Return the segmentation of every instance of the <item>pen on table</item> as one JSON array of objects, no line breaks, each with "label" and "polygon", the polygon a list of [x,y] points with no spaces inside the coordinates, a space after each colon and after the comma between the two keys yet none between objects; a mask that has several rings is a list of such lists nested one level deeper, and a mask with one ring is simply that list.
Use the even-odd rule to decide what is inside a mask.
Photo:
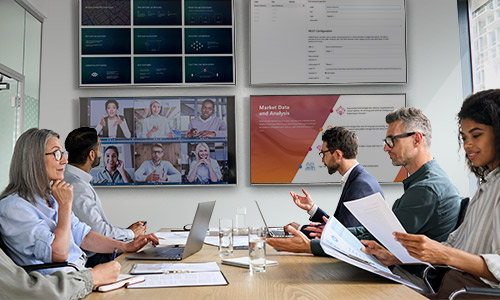
[{"label": "pen on table", "polygon": [[189,270],[168,270],[164,271],[164,274],[168,274],[183,273],[191,273],[191,271]]},{"label": "pen on table", "polygon": [[117,250],[119,250],[115,247],[113,251],[111,259],[112,261],[115,260],[117,254]]},{"label": "pen on table", "polygon": [[148,221],[144,221],[142,225],[145,226],[146,226],[147,222]]}]

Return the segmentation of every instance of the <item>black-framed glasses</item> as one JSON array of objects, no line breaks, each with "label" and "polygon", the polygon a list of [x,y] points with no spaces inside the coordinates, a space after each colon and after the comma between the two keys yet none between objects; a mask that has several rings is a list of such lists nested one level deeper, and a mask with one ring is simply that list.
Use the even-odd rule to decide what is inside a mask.
[{"label": "black-framed glasses", "polygon": [[321,159],[323,160],[324,156],[326,152],[331,152],[329,153],[333,154],[334,150],[328,149],[327,150],[321,151],[318,153]]},{"label": "black-framed glasses", "polygon": [[64,155],[64,157],[66,157],[68,156],[68,152],[66,151],[56,150],[56,151],[48,153],[45,153],[45,155],[54,155],[54,156],[56,160],[56,161],[60,161]]},{"label": "black-framed glasses", "polygon": [[[410,133],[405,133],[393,136],[387,136],[387,137],[383,139],[383,141],[389,148],[393,148],[394,147],[394,143],[396,139],[401,138],[412,136],[417,133],[415,132],[408,132]],[[424,134],[421,135],[425,136]]]}]

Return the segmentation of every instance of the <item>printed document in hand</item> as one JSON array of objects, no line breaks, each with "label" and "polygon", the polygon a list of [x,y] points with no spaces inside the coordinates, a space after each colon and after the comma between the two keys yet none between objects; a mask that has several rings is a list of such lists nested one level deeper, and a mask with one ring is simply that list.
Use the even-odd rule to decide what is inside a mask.
[{"label": "printed document in hand", "polygon": [[196,286],[204,286],[227,285],[228,283],[221,271],[216,262],[209,262],[207,263],[173,263],[151,264],[135,264],[131,272],[135,274],[146,274],[159,273],[161,274],[145,275],[141,275],[146,280],[143,282],[129,286],[128,288],[146,288],[169,287]]},{"label": "printed document in hand", "polygon": [[427,264],[409,255],[408,251],[400,243],[394,239],[393,232],[400,232],[407,233],[380,193],[376,193],[366,197],[356,200],[349,201],[344,203],[349,210],[364,227],[393,254],[404,264]]},{"label": "printed document in hand", "polygon": [[406,285],[414,289],[421,291],[422,289],[408,281],[407,281],[392,273],[386,266],[381,263],[372,255],[368,255],[360,250],[365,247],[358,239],[335,218],[332,216],[326,224],[321,237],[321,246],[326,253],[331,256],[352,265],[392,280]]}]

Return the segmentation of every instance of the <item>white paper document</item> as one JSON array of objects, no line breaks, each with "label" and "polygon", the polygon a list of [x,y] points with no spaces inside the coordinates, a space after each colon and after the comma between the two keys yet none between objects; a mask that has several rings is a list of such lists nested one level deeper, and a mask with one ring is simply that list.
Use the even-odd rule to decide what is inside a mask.
[{"label": "white paper document", "polygon": [[[189,233],[190,232],[159,232],[153,233],[158,237],[160,245],[168,246],[177,245],[181,246],[185,246]],[[248,246],[248,236],[233,236],[233,247],[237,247]],[[219,246],[219,236],[208,235],[205,238],[204,243],[215,246]]]},{"label": "white paper document", "polygon": [[[246,236],[234,236],[233,234],[233,247],[237,247],[248,246],[248,237]],[[206,236],[205,240],[203,241],[207,244],[215,246],[219,246],[219,237],[217,236]]]},{"label": "white paper document", "polygon": [[331,256],[352,265],[392,280],[406,285],[417,290],[421,290],[422,289],[392,273],[386,266],[381,263],[372,255],[368,255],[360,250],[365,247],[358,239],[335,218],[332,216],[325,226],[321,238],[321,246],[326,253]]},{"label": "white paper document", "polygon": [[189,232],[185,231],[187,232],[159,232],[153,233],[158,237],[159,241],[159,245],[179,245],[184,246],[186,243]]},{"label": "white paper document", "polygon": [[407,233],[380,193],[377,193],[357,200],[345,202],[344,204],[349,210],[364,227],[393,254],[404,264],[424,264],[429,265],[409,255],[408,251],[397,241],[394,238],[393,232],[400,232]]},{"label": "white paper document", "polygon": [[131,269],[130,274],[136,275],[141,274],[159,274],[182,273],[209,272],[213,272],[220,271],[220,269],[216,262],[208,262],[204,263],[155,263],[151,264],[145,263],[135,263]]},{"label": "white paper document", "polygon": [[[246,268],[250,268],[250,259],[247,255],[243,257],[222,259],[221,262],[223,264],[239,267]],[[273,260],[266,260],[266,267],[274,266],[278,265],[278,262]]]},{"label": "white paper document", "polygon": [[152,264],[138,263],[134,265],[130,273],[133,274],[151,274],[149,275],[140,275],[146,280],[143,282],[129,286],[128,288],[146,288],[169,287],[194,286],[227,285],[228,283],[216,262],[209,262],[205,263],[166,263]]},{"label": "white paper document", "polygon": [[152,275],[143,275],[145,281],[141,283],[135,284],[128,287],[132,289],[139,288],[148,288],[171,287],[194,286],[203,286],[226,285],[228,284],[228,282],[220,271],[215,272],[208,272],[186,273],[175,273]]}]

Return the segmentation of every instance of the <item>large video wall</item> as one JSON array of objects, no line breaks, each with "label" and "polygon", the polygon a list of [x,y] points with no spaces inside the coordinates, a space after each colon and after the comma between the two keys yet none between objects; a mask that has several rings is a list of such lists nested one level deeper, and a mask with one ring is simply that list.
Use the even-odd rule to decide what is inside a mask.
[{"label": "large video wall", "polygon": [[80,0],[80,86],[118,86],[207,85],[235,85],[234,28],[233,0],[117,0],[113,1],[95,0]]},{"label": "large video wall", "polygon": [[101,159],[91,173],[94,185],[112,186],[135,185],[184,185],[217,184],[236,184],[235,136],[234,125],[234,97],[219,96],[215,97],[198,97],[80,98],[80,125],[95,128],[101,140]]}]

